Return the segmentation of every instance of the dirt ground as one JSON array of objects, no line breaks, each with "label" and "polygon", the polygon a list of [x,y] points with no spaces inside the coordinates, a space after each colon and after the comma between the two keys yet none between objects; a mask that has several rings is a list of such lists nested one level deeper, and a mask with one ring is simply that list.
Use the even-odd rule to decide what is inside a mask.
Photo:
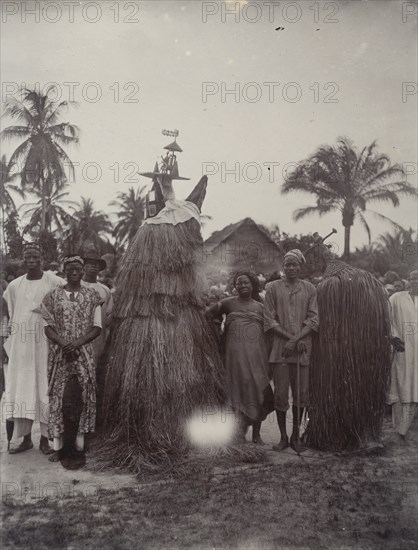
[{"label": "dirt ground", "polygon": [[277,428],[270,418],[263,425],[262,435],[267,444],[267,460],[260,464],[211,464],[203,471],[193,469],[177,480],[163,475],[156,481],[146,483],[129,475],[91,472],[88,468],[78,471],[66,471],[58,464],[52,465],[35,449],[21,455],[9,456],[2,445],[2,486],[3,500],[1,545],[3,549],[129,549],[133,548],[160,549],[238,549],[242,550],[299,549],[418,549],[417,517],[418,507],[418,421],[413,424],[406,446],[401,446],[392,431],[389,419],[385,419],[384,448],[363,454],[339,455],[309,452],[299,457],[289,449],[282,453],[270,451],[270,444],[277,441]]}]

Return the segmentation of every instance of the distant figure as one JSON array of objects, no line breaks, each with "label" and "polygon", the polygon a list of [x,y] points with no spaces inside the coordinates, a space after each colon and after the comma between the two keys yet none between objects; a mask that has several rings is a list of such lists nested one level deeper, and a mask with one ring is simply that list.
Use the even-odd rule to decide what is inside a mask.
[{"label": "distant figure", "polygon": [[101,283],[97,280],[99,272],[104,271],[107,267],[105,260],[101,259],[98,250],[93,246],[85,248],[84,255],[84,273],[82,283],[85,287],[93,288],[97,291],[101,298],[101,320],[102,320],[100,337],[96,338],[94,342],[96,357],[96,365],[105,348],[108,333],[108,329],[111,320],[113,307],[113,296],[107,285]]},{"label": "distant figure", "polygon": [[398,280],[393,283],[394,290],[395,288],[395,293],[404,291],[405,290],[405,286],[403,281],[402,280]]},{"label": "distant figure", "polygon": [[392,296],[395,292],[395,286],[391,284],[386,284],[384,287],[386,290],[389,297]]},{"label": "distant figure", "polygon": [[392,404],[392,415],[394,430],[404,439],[414,418],[418,401],[418,338],[417,334],[418,320],[418,271],[412,271],[409,278],[411,290],[398,292],[392,295],[390,299],[392,310],[392,341],[395,351],[395,355],[391,371],[391,384],[388,399],[388,404]]}]

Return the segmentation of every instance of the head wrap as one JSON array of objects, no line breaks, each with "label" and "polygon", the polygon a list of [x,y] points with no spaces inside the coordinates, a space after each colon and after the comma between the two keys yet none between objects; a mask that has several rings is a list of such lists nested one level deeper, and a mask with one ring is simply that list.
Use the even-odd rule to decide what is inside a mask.
[{"label": "head wrap", "polygon": [[72,263],[78,262],[79,263],[83,266],[84,266],[84,261],[80,256],[76,255],[71,255],[73,256],[68,256],[64,258],[63,263],[63,267],[64,271],[67,265],[67,264]]},{"label": "head wrap", "polygon": [[285,254],[284,259],[284,260],[289,257],[290,257],[297,260],[300,264],[302,264],[306,263],[306,260],[302,252],[298,249],[292,249]]},{"label": "head wrap", "polygon": [[23,254],[29,250],[35,250],[40,253],[41,253],[41,249],[39,244],[34,242],[31,242],[27,243],[23,243]]}]

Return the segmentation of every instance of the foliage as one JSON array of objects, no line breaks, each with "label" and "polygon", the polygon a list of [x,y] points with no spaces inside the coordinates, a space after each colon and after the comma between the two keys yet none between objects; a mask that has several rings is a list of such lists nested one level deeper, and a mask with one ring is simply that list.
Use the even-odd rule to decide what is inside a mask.
[{"label": "foliage", "polygon": [[39,232],[38,241],[42,251],[42,257],[45,264],[48,264],[54,261],[58,261],[58,251],[57,240],[52,233],[46,230]]},{"label": "foliage", "polygon": [[127,193],[117,192],[117,199],[111,202],[110,205],[118,207],[118,212],[116,212],[118,219],[112,234],[116,237],[116,246],[120,247],[130,242],[136,234],[144,219],[145,198],[143,194],[145,187],[139,188],[135,191],[133,187],[130,187]]},{"label": "foliage", "polygon": [[75,103],[65,101],[57,103],[50,99],[49,95],[54,87],[49,87],[45,94],[29,89],[22,89],[20,99],[14,97],[5,102],[4,116],[8,116],[22,124],[6,127],[1,134],[2,139],[25,139],[13,153],[10,159],[10,164],[20,166],[21,184],[23,190],[38,191],[42,200],[40,222],[42,231],[46,226],[46,199],[48,185],[50,190],[55,186],[59,189],[61,185],[67,181],[65,168],[68,168],[70,174],[74,177],[74,167],[63,146],[78,143],[78,137],[79,131],[77,127],[67,122],[60,122],[64,111],[69,105]]},{"label": "foliage", "polygon": [[391,271],[398,273],[401,278],[407,278],[411,270],[418,268],[418,239],[415,233],[412,229],[406,230],[402,230],[392,233],[387,232],[379,236],[376,242],[370,245],[357,248],[351,257],[350,264],[356,267],[364,269],[372,272],[377,276],[383,276],[386,272]]},{"label": "foliage", "polygon": [[22,256],[22,249],[23,239],[21,233],[19,229],[19,219],[18,215],[16,211],[12,211],[9,215],[7,220],[4,222],[5,240],[7,248],[7,258],[21,260]]},{"label": "foliage", "polygon": [[107,235],[112,234],[112,226],[107,215],[101,211],[95,210],[92,199],[81,197],[81,200],[73,210],[73,212],[69,219],[68,227],[64,233],[63,254],[80,252],[84,244],[88,241],[92,243],[99,249],[101,254],[109,252],[114,252],[113,248],[110,244]]},{"label": "foliage", "polygon": [[[324,215],[338,210],[342,216],[342,223],[345,229],[344,257],[348,260],[350,252],[350,231],[356,217],[366,230],[370,241],[371,235],[370,228],[364,216],[367,204],[376,201],[391,202],[394,207],[399,206],[399,195],[417,197],[418,193],[414,186],[406,182],[404,169],[398,164],[391,165],[389,156],[377,152],[375,142],[358,152],[347,138],[339,138],[336,146],[323,146],[307,159],[301,162],[296,169],[287,176],[283,185],[282,192],[287,193],[294,191],[309,193],[316,198],[316,205],[298,209],[294,213],[294,219],[298,220],[310,214]],[[383,215],[373,212],[377,216],[387,221],[391,221]]]},{"label": "foliage", "polygon": [[43,198],[41,190],[33,189],[33,194],[38,197],[38,201],[34,203],[28,203],[21,206],[25,211],[25,216],[30,218],[24,229],[24,233],[28,232],[32,233],[41,227],[42,211],[42,205],[45,209],[45,225],[47,230],[51,233],[53,223],[59,235],[62,235],[66,226],[69,223],[70,215],[65,208],[76,204],[75,202],[65,199],[70,193],[63,191],[65,185],[58,186],[48,182],[45,188],[45,194]]},{"label": "foliage", "polygon": [[3,220],[5,218],[4,214],[9,214],[17,211],[15,203],[11,192],[18,194],[21,198],[25,198],[25,194],[21,188],[11,183],[11,181],[17,176],[12,174],[12,166],[7,161],[5,155],[3,155],[0,161],[0,203],[2,207]]}]

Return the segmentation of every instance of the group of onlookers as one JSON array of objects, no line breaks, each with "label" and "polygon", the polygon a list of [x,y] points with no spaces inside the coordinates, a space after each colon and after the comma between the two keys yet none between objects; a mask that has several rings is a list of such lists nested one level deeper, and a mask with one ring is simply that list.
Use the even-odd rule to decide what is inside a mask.
[{"label": "group of onlookers", "polygon": [[[84,460],[84,435],[94,430],[96,418],[96,368],[104,350],[113,308],[113,290],[99,281],[100,273],[105,273],[107,265],[94,247],[86,247],[83,256],[75,255],[64,258],[61,277],[58,264],[51,264],[48,270],[43,270],[41,251],[37,243],[27,243],[23,250],[25,273],[1,285],[3,315],[1,336],[6,356],[3,407],[9,442],[13,436],[23,439],[20,444],[9,449],[11,455],[33,448],[31,432],[33,421],[39,421],[41,428],[40,449],[52,461],[65,460],[78,464]],[[228,399],[240,420],[239,440],[243,441],[250,425],[254,444],[263,444],[260,435],[261,422],[275,409],[281,437],[274,450],[282,451],[290,445],[298,453],[305,450],[300,440],[300,424],[309,400],[309,368],[313,334],[319,327],[316,286],[300,277],[305,258],[298,249],[285,253],[282,273],[276,272],[268,277],[245,270],[235,273],[230,284],[225,273],[220,283],[212,285],[206,297],[206,316],[214,328],[224,357]],[[393,332],[392,342],[395,350],[388,401],[392,406],[394,427],[402,437],[406,434],[414,416],[418,400],[418,270],[410,274],[409,290],[399,289],[390,298]],[[293,429],[289,439],[286,428],[286,413],[289,408],[289,392],[291,388]],[[68,428],[75,410],[77,413],[71,434]]]},{"label": "group of onlookers", "polygon": [[[228,395],[230,403],[241,417],[241,439],[245,437],[248,426],[253,425],[253,442],[262,444],[260,432],[261,422],[275,408],[281,436],[280,443],[272,448],[279,451],[289,447],[289,441],[286,429],[286,412],[289,407],[289,385],[292,391],[293,431],[290,439],[290,446],[301,453],[304,449],[299,440],[300,421],[309,402],[309,367],[311,347],[311,333],[318,331],[318,315],[315,286],[311,282],[298,278],[305,259],[300,251],[294,250],[284,256],[284,273],[266,284],[264,292],[260,291],[266,281],[265,277],[246,271],[234,273],[232,288],[212,288],[207,301],[207,317],[212,320],[215,333],[221,344],[226,370]],[[403,439],[413,420],[418,400],[418,271],[412,271],[406,286],[396,273],[389,272],[381,282],[395,278],[393,293],[388,292],[392,322],[392,342],[394,351],[389,392],[387,401],[392,407],[393,427]],[[274,384],[274,401],[271,396],[270,379]]]},{"label": "group of onlookers", "polygon": [[[69,466],[84,460],[84,434],[94,431],[96,416],[96,367],[100,356],[103,352],[113,308],[113,295],[109,288],[98,281],[98,273],[106,269],[106,264],[94,248],[86,248],[82,257],[77,255],[66,257],[63,262],[64,278],[58,276],[51,270],[43,271],[40,247],[35,242],[24,245],[25,274],[13,280],[3,292],[2,301],[3,318],[2,327],[2,342],[8,361],[3,365],[5,382],[3,402],[3,415],[6,419],[9,447],[12,436],[23,438],[19,445],[8,449],[11,454],[16,454],[32,448],[32,425],[35,420],[40,422],[41,429],[40,450],[53,461],[66,459]],[[54,443],[50,448],[49,440]]]}]

